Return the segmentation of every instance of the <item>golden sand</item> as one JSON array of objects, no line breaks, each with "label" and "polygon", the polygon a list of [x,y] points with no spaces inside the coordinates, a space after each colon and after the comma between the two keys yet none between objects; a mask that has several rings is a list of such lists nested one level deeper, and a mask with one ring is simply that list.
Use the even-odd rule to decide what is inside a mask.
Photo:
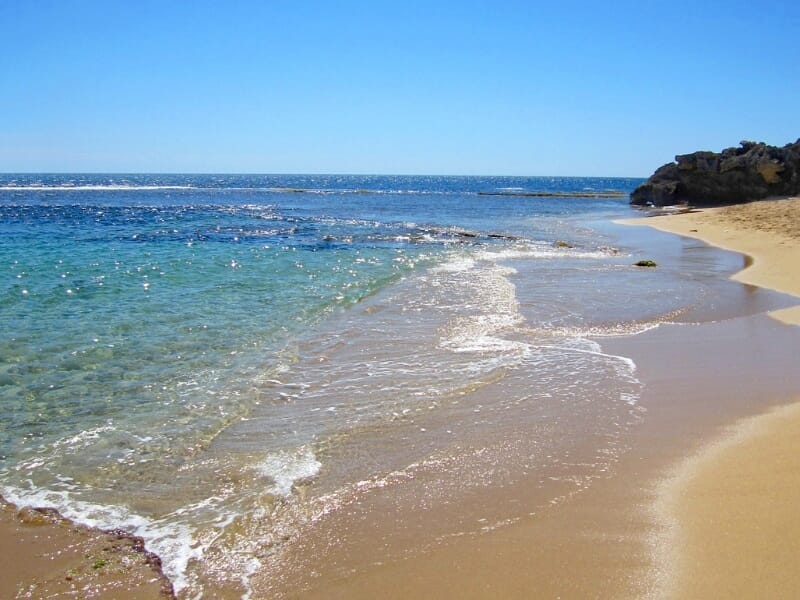
[{"label": "golden sand", "polygon": [[664,518],[673,523],[670,563],[672,576],[667,583],[666,596],[673,598],[800,598],[800,404],[792,404],[739,423],[724,436],[681,465],[675,478],[665,483],[660,509]]},{"label": "golden sand", "polygon": [[[669,577],[664,595],[674,598],[800,598],[800,404],[793,404],[744,420],[680,465],[674,477],[665,482],[658,507],[662,516],[672,527],[667,561]],[[698,238],[714,246],[747,254],[753,263],[733,277],[739,281],[800,296],[800,198],[790,198],[651,218],[627,223],[645,224],[667,232]],[[800,325],[800,305],[770,314],[783,322]]]}]

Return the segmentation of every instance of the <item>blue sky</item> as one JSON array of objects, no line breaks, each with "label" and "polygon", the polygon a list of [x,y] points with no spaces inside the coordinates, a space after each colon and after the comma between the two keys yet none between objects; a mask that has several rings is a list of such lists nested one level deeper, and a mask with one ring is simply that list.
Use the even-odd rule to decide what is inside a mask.
[{"label": "blue sky", "polygon": [[746,138],[781,145],[800,138],[800,1],[743,1],[501,2],[304,2],[300,0],[152,2],[0,0],[0,171],[477,174],[646,176],[678,153],[728,147]]}]

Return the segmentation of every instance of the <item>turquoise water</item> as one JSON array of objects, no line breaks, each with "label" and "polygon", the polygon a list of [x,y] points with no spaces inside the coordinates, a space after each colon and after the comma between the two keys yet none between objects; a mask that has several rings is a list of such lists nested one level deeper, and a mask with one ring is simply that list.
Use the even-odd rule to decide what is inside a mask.
[{"label": "turquoise water", "polygon": [[[0,177],[0,404],[0,492],[15,503],[53,506],[77,521],[104,527],[123,527],[143,537],[162,558],[179,594],[195,598],[211,580],[247,592],[251,575],[277,566],[281,543],[348,501],[387,487],[413,505],[414,487],[392,475],[440,468],[439,502],[470,494],[484,485],[510,486],[537,466],[552,468],[569,444],[596,438],[596,459],[584,476],[601,473],[621,448],[620,435],[637,422],[638,379],[629,359],[606,355],[591,335],[634,332],[688,306],[704,293],[703,285],[676,272],[661,271],[659,285],[642,292],[641,273],[630,267],[632,250],[591,223],[631,215],[626,198],[584,197],[589,192],[631,191],[639,180],[582,178],[374,177],[344,176],[4,175]],[[538,439],[523,432],[546,421]],[[451,522],[445,536],[469,525]],[[527,192],[556,192],[558,196],[527,196]]]},{"label": "turquoise water", "polygon": [[[282,346],[333,311],[359,301],[411,271],[440,260],[454,245],[490,245],[495,238],[474,239],[459,235],[459,230],[520,235],[532,201],[487,200],[472,193],[524,182],[526,189],[631,187],[631,181],[571,180],[512,181],[451,178],[292,178],[5,176],[0,194],[0,253],[5,273],[1,295],[4,325],[0,349],[3,360],[0,375],[7,418],[0,427],[0,450],[7,460],[30,447],[73,432],[105,426],[109,419],[135,417],[146,437],[165,428],[162,412],[168,406],[192,426],[169,434],[199,438],[247,412],[248,404],[230,376],[219,386],[220,373],[235,373],[242,381],[275,368]],[[603,211],[611,202],[546,200],[537,210],[548,215],[570,214],[587,206]],[[309,189],[307,193],[279,193],[270,188]],[[375,193],[347,191],[373,189]]]}]

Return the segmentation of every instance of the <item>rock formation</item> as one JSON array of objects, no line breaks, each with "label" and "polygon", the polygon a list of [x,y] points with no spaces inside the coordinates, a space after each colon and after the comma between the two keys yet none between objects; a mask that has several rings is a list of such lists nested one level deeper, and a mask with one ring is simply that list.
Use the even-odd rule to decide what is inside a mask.
[{"label": "rock formation", "polygon": [[763,143],[743,141],[740,147],[724,149],[721,153],[702,151],[676,156],[676,162],[663,165],[643,184],[637,187],[631,195],[631,205],[663,206],[681,204],[689,204],[697,206],[709,206],[739,203],[774,196],[800,195],[800,139],[794,143],[781,147],[770,146]]}]

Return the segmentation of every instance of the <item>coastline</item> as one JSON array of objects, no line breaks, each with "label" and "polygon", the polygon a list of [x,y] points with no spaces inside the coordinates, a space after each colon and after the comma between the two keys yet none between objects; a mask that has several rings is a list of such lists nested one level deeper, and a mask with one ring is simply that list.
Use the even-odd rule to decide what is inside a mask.
[{"label": "coastline", "polygon": [[[796,397],[784,399],[785,404],[739,420],[679,464],[661,484],[655,510],[668,529],[661,560],[667,567],[661,595],[671,598],[704,597],[796,597],[800,592],[800,543],[800,521],[795,510],[800,501],[800,461],[796,441],[800,435],[800,403]],[[747,255],[750,263],[731,279],[800,297],[800,198],[796,197],[626,221],[629,225],[646,225],[665,232],[699,239],[711,245]],[[785,324],[800,325],[800,305],[768,313]]]},{"label": "coastline", "polygon": [[[761,314],[706,323],[666,325],[635,336],[606,339],[603,350],[635,358],[638,374],[646,386],[640,402],[646,416],[627,441],[629,449],[605,478],[598,479],[580,493],[514,523],[473,537],[458,538],[399,560],[380,562],[391,539],[370,540],[376,527],[353,520],[340,527],[356,540],[352,547],[338,546],[337,564],[316,563],[314,576],[279,589],[275,597],[363,600],[374,598],[562,598],[669,598],[674,587],[677,568],[674,558],[685,554],[662,510],[666,477],[737,420],[759,414],[796,396],[800,387],[800,375],[791,373],[800,343],[794,329]],[[487,490],[475,501],[492,506],[506,501],[501,491]]]},{"label": "coastline", "polygon": [[63,518],[54,511],[24,508],[19,509],[0,498],[0,555],[4,565],[0,572],[0,598],[27,598],[36,597],[59,598],[113,598],[121,600],[151,600],[173,598],[172,585],[162,573],[160,559],[144,549],[142,541],[120,532],[107,532],[81,526]]},{"label": "coastline", "polygon": [[[690,592],[682,596],[674,595],[681,572],[674,558],[688,555],[663,509],[666,486],[678,464],[680,473],[689,473],[686,461],[717,440],[732,423],[760,415],[799,396],[800,380],[792,357],[800,353],[800,338],[795,329],[767,316],[767,303],[760,304],[770,292],[756,288],[742,290],[746,305],[717,319],[715,306],[703,307],[701,322],[672,322],[633,336],[602,338],[603,352],[631,357],[646,388],[639,402],[646,416],[628,440],[628,450],[605,478],[596,479],[586,490],[529,517],[474,537],[457,538],[398,560],[380,561],[392,543],[389,536],[374,542],[375,525],[352,520],[339,523],[337,530],[347,530],[353,543],[337,545],[337,560],[313,564],[314,574],[277,588],[277,597],[364,599],[377,597],[392,598],[634,598],[697,597]],[[719,261],[721,250],[709,245],[684,244],[689,269],[695,260]],[[487,489],[476,502],[493,505],[507,501],[501,493]],[[266,581],[256,581],[259,590],[271,589]]]},{"label": "coastline", "polygon": [[[745,458],[758,471],[759,463],[738,455],[748,453],[745,443],[751,437],[725,434],[731,423],[740,421],[770,448],[774,437],[790,442],[791,438],[760,421],[776,405],[788,403],[800,391],[799,376],[779,376],[789,370],[798,351],[796,330],[759,314],[717,323],[666,325],[640,335],[603,340],[603,347],[616,354],[634,357],[648,389],[641,402],[648,415],[612,474],[561,504],[545,509],[529,519],[474,537],[460,539],[394,563],[377,563],[375,552],[352,552],[354,569],[342,569],[351,563],[315,565],[320,574],[306,586],[290,587],[278,597],[328,598],[417,597],[525,598],[534,597],[686,597],[684,559],[710,566],[693,554],[685,526],[664,528],[664,523],[684,519],[696,509],[682,503],[699,482],[714,482],[717,462],[703,460],[709,452],[735,456],[734,465]],[[0,514],[0,537],[6,540],[2,554],[11,558],[2,578],[12,594],[33,585],[55,597],[69,597],[80,584],[94,592],[89,597],[139,598],[164,597],[157,577],[140,552],[115,560],[120,569],[94,568],[96,552],[109,547],[109,534],[80,528],[63,520],[34,516],[30,523],[12,507],[5,506]],[[708,215],[708,211],[634,221],[681,235],[709,234],[712,224],[708,218],[698,222],[684,220]],[[748,250],[762,271],[769,255],[778,260],[777,274],[792,260],[787,253],[795,241],[767,231],[764,241],[779,245],[777,252]],[[487,490],[477,501],[503,502],[503,496]],[[791,275],[786,282],[760,286],[789,291],[777,285],[791,285]],[[669,231],[671,218],[687,231]],[[362,539],[375,533],[361,525]],[[774,492],[777,473],[767,474]],[[755,557],[747,556],[748,569],[736,568],[746,574]],[[728,248],[742,252],[733,238]],[[704,504],[713,508],[728,497]],[[790,416],[800,425],[800,410]],[[726,225],[720,233],[731,234],[732,225]],[[719,567],[705,567],[706,571],[720,573]],[[734,279],[757,285],[737,274]],[[752,266],[744,271],[752,277]]]},{"label": "coastline", "polygon": [[[736,502],[718,494],[710,500],[699,491],[698,481],[714,489],[716,477],[725,475],[713,465],[702,471],[695,468],[722,443],[733,465],[746,462],[755,470],[761,465],[747,456],[750,447],[725,443],[731,423],[745,422],[749,431],[756,431],[770,457],[794,438],[773,434],[766,421],[775,409],[798,398],[800,375],[795,374],[793,358],[800,350],[800,338],[794,328],[767,316],[766,310],[699,323],[670,323],[638,335],[603,339],[603,351],[633,357],[646,388],[640,402],[647,416],[629,441],[629,450],[606,478],[595,481],[588,489],[530,518],[469,539],[457,539],[402,560],[384,563],[375,560],[375,550],[341,548],[343,559],[336,565],[319,564],[316,578],[284,588],[278,596],[329,599],[406,598],[659,598],[716,597],[697,595],[685,561],[693,561],[698,568],[725,578],[731,569],[746,577],[753,564],[771,560],[768,552],[754,558],[751,553],[729,565],[714,563],[713,546],[705,557],[694,551],[706,548],[705,537],[720,531],[694,531],[695,546],[688,545],[691,519],[698,509],[685,503],[691,498],[712,511],[721,502]],[[796,247],[794,240],[766,232],[759,249],[737,246],[738,238],[726,243],[728,249],[752,253],[763,272],[785,273],[785,247]],[[689,220],[706,213],[662,217],[659,225],[668,233],[681,235],[681,230],[667,230],[669,219],[677,220],[688,232],[699,227]],[[782,472],[768,471],[761,498],[772,503],[770,490],[780,493]],[[749,512],[750,521],[740,529],[747,545],[762,523],[755,512]],[[792,283],[790,274],[759,286],[788,292]],[[796,569],[785,572],[781,590],[797,590]],[[356,538],[367,539],[372,529],[349,522]],[[502,494],[485,493],[480,502],[503,502]],[[654,225],[659,218],[635,219],[634,224]],[[792,425],[800,427],[800,410],[794,411]],[[772,524],[788,527],[783,513]],[[748,235],[745,223],[739,223],[738,235]],[[699,252],[720,252],[706,245]],[[741,273],[733,278],[743,282]]]},{"label": "coastline", "polygon": [[[731,277],[737,281],[800,297],[800,196],[773,200],[765,200],[723,207],[693,210],[689,212],[618,221],[628,225],[644,225],[665,232],[698,239],[710,245],[750,256],[751,264]],[[786,323],[800,325],[800,299],[797,306],[771,312],[771,316]]]}]

